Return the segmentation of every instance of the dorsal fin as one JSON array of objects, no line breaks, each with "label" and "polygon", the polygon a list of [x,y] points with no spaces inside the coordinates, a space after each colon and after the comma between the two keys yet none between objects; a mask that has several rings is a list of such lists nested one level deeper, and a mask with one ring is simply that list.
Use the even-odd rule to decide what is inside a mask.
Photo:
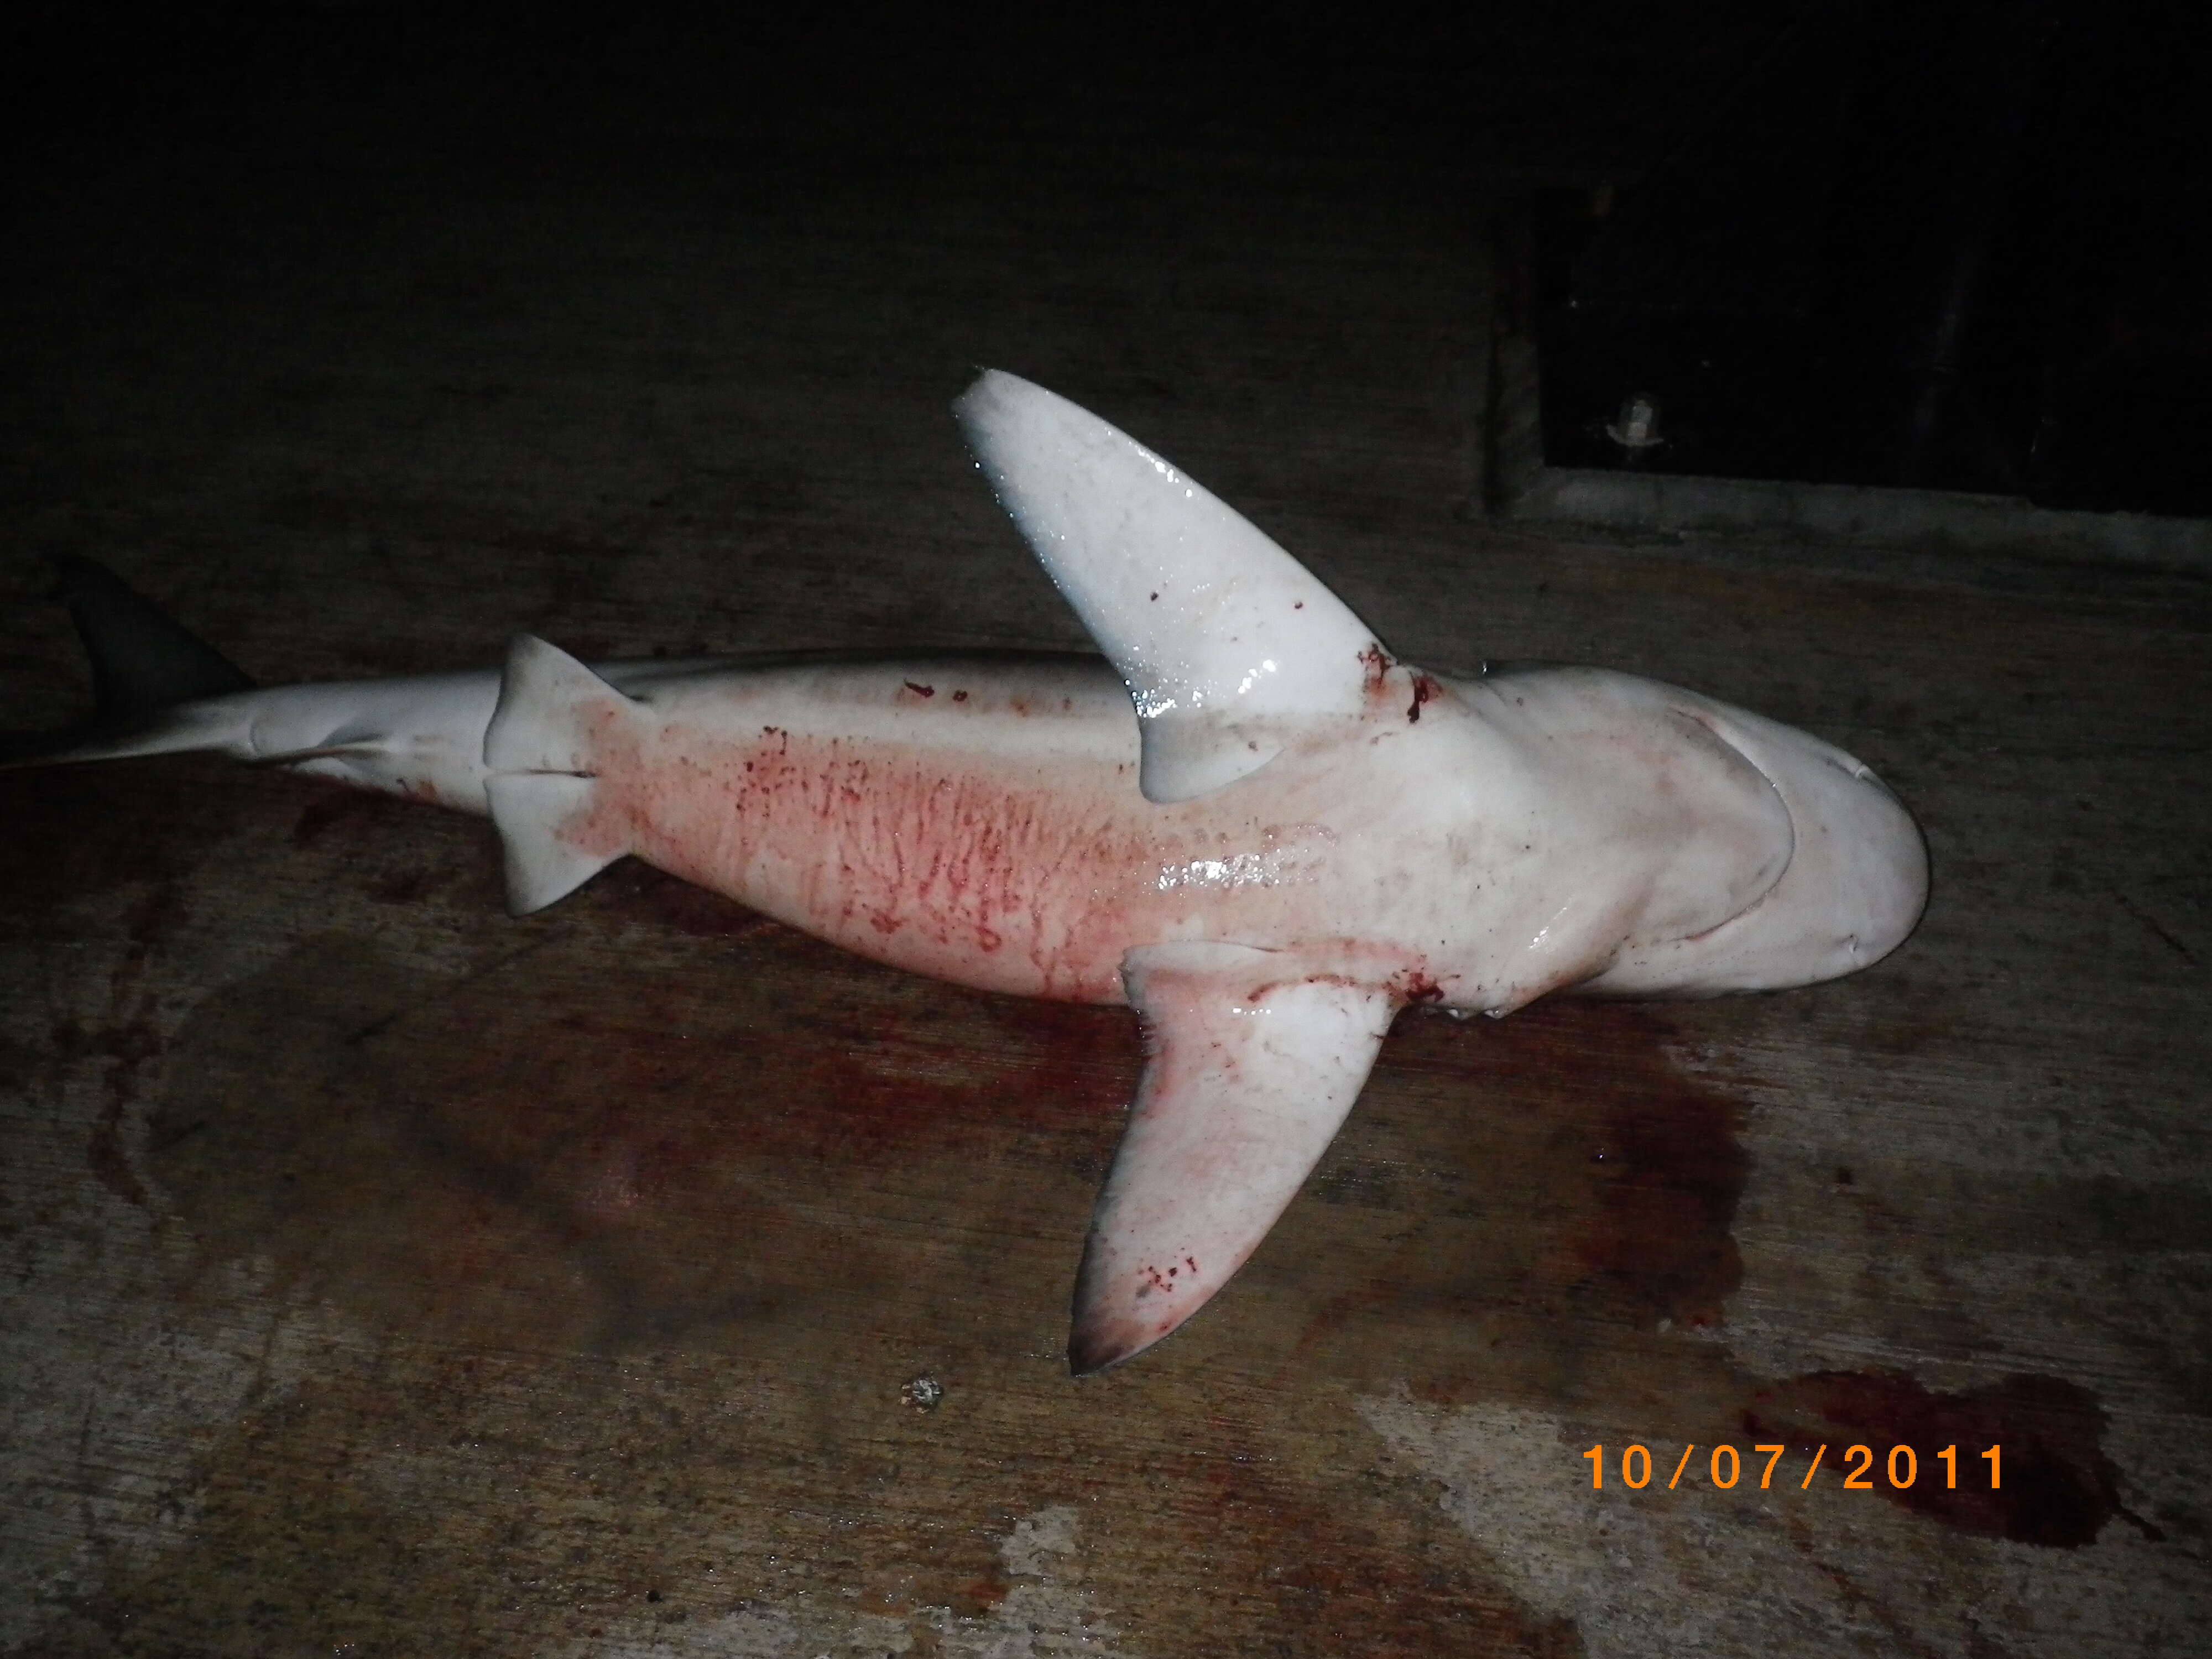
[{"label": "dorsal fin", "polygon": [[1067,400],[1018,377],[987,370],[954,406],[968,441],[996,493],[1053,580],[1129,687],[1144,734],[1140,781],[1146,798],[1161,803],[1197,797],[1255,770],[1281,749],[1283,727],[1297,717],[1360,713],[1371,666],[1382,659],[1373,632],[1288,553],[1217,497],[1121,431]]}]

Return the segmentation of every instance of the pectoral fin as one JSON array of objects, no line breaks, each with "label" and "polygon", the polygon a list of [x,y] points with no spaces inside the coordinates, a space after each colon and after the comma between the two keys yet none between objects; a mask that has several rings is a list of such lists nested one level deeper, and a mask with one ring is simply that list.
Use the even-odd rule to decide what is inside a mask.
[{"label": "pectoral fin", "polygon": [[1370,676],[1388,660],[1369,628],[1286,550],[1194,480],[1099,417],[1034,384],[1000,371],[987,371],[954,405],[968,439],[999,497],[1048,573],[1130,689],[1142,732],[1140,788],[1155,803],[1193,799],[1257,770],[1281,750],[1286,728],[1313,716],[1356,714],[1364,708]]},{"label": "pectoral fin", "polygon": [[1071,1371],[1086,1375],[1133,1356],[1181,1325],[1237,1272],[1288,1204],[1348,1113],[1370,1069],[1397,1003],[1387,988],[1304,974],[1295,956],[1231,945],[1177,944],[1139,947],[1126,957],[1122,970],[1130,1000],[1146,1022],[1151,1051],[1127,1129],[1097,1203],[1078,1280],[1069,1350]]}]

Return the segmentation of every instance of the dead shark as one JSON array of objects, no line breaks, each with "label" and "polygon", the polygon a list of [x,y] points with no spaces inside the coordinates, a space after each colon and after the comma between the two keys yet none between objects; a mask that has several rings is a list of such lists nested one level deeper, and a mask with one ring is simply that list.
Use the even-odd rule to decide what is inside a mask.
[{"label": "dead shark", "polygon": [[71,561],[64,586],[91,653],[103,712],[93,726],[15,757],[32,764],[207,750],[489,816],[502,842],[512,909],[549,906],[617,858],[635,857],[879,962],[992,991],[1133,1006],[1149,1056],[1077,1273],[1068,1362],[1079,1376],[1127,1359],[1176,1328],[1228,1282],[1280,1214],[1349,1113],[1396,1013],[1414,1004],[1501,1016],[1551,992],[1688,997],[1798,986],[1854,971],[1892,951],[1915,927],[1928,890],[1925,848],[1911,815],[1863,763],[1815,737],[1690,692],[1595,667],[1495,666],[1455,678],[1400,662],[1346,605],[1267,536],[1167,461],[1091,413],[1014,375],[986,371],[954,407],[982,471],[1103,654],[581,663],[538,638],[516,637],[501,671],[264,690],[95,565]]}]

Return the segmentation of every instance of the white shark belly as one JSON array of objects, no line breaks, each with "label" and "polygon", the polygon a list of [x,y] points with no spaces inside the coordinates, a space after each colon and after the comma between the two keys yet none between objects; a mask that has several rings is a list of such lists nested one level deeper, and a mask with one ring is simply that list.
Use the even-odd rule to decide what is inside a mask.
[{"label": "white shark belly", "polygon": [[550,833],[590,868],[629,854],[868,957],[983,988],[1077,1000],[1124,1000],[1123,958],[1139,945],[1208,941],[1296,957],[1306,972],[1388,986],[1398,1000],[1502,1012],[1605,970],[1624,951],[1713,927],[1757,900],[1789,861],[1788,818],[1758,770],[1714,739],[1689,744],[1664,707],[1643,742],[1617,708],[1559,688],[1527,706],[1541,679],[1516,682],[1518,705],[1479,682],[1440,684],[1424,721],[1344,717],[1283,735],[1278,759],[1228,787],[1185,802],[1152,804],[1138,789],[1139,750],[1120,680],[1103,660],[933,658],[709,672],[666,679],[576,710],[573,772],[590,783],[562,800]]},{"label": "white shark belly", "polygon": [[[594,860],[629,854],[875,959],[984,988],[1077,1000],[1122,1001],[1121,959],[1136,943],[1226,938],[1275,951],[1358,934],[1394,957],[1417,957],[1413,866],[1442,861],[1394,800],[1355,818],[1328,775],[1291,769],[1190,803],[1158,806],[1139,793],[1139,747],[1122,684],[1102,659],[1022,663],[943,658],[738,672],[667,684],[596,720],[580,760],[593,787],[569,808],[556,833]],[[1387,901],[1403,888],[1402,917]]]},{"label": "white shark belly", "polygon": [[[483,740],[500,700],[502,675],[498,668],[477,671],[256,689],[179,705],[163,720],[119,742],[87,746],[75,758],[106,758],[199,749],[483,816],[489,813]],[[597,664],[592,672],[624,692],[729,670],[745,659],[734,658],[671,659],[656,658]]]}]

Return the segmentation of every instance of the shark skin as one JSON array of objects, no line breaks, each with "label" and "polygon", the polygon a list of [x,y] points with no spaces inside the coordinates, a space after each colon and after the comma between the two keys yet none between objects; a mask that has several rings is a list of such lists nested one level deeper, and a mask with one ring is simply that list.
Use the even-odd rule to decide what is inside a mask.
[{"label": "shark skin", "polygon": [[1858,969],[1904,941],[1925,903],[1927,855],[1911,817],[1860,762],[1815,738],[1692,693],[1593,667],[1501,666],[1451,678],[1399,663],[1334,594],[1234,511],[1109,424],[1025,380],[988,371],[956,406],[981,466],[1105,656],[978,655],[582,664],[542,641],[519,636],[502,672],[243,691],[193,699],[44,759],[87,760],[205,748],[491,817],[504,842],[511,907],[520,915],[555,902],[614,860],[630,855],[881,963],[997,993],[1132,1006],[1143,1019],[1149,1059],[1079,1268],[1068,1357],[1078,1375],[1126,1360],[1177,1328],[1227,1283],[1288,1204],[1353,1104],[1395,1014],[1415,1004],[1501,1016],[1549,993],[1692,997],[1802,985]]}]

